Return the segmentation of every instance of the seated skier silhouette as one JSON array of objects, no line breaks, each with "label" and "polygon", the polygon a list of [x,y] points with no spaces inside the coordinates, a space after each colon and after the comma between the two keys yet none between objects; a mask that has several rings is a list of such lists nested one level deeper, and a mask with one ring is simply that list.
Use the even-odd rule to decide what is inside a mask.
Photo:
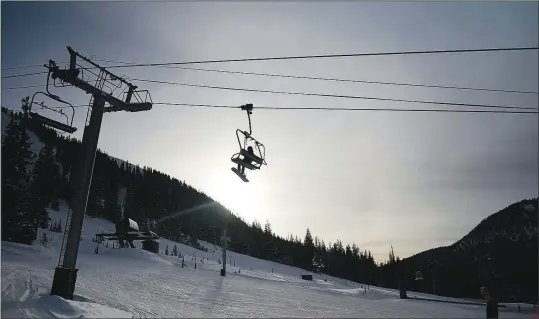
[{"label": "seated skier silhouette", "polygon": [[[239,164],[238,165],[238,170],[244,175],[245,168],[246,167]],[[250,164],[252,163],[252,159],[245,157],[241,160],[244,162],[248,164]],[[253,146],[248,146],[247,151],[249,153],[253,155],[254,155],[254,151],[252,147]]]}]

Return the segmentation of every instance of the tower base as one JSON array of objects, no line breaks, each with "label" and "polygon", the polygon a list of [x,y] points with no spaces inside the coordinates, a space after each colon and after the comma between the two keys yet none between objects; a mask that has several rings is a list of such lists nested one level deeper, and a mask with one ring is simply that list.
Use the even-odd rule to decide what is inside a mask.
[{"label": "tower base", "polygon": [[61,297],[65,299],[73,300],[73,296],[74,292],[78,269],[70,269],[56,266],[51,290],[51,295],[56,295]]}]

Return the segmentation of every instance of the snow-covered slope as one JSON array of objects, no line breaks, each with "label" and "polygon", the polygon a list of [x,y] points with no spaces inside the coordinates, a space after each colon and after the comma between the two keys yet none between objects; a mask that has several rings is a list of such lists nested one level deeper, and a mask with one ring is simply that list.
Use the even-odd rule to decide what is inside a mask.
[{"label": "snow-covered slope", "polygon": [[[46,248],[36,243],[31,246],[2,242],[2,317],[161,317],[390,317],[404,317],[475,318],[484,317],[484,308],[480,306],[418,300],[399,300],[397,290],[363,286],[337,278],[315,275],[312,281],[304,281],[300,277],[304,270],[227,251],[228,262],[226,278],[219,275],[221,248],[205,242],[200,242],[209,252],[202,251],[164,239],[160,239],[160,249],[163,253],[167,245],[170,253],[175,245],[184,258],[186,267],[182,268],[182,258],[150,253],[137,248],[113,249],[112,244],[100,245],[99,254],[94,254],[96,244],[91,240],[95,233],[114,231],[114,224],[104,220],[86,218],[79,252],[78,265],[79,269],[74,302],[49,296],[52,279],[57,262],[63,234],[40,229],[40,238],[44,232],[49,240]],[[525,309],[521,315],[513,308],[501,309],[500,318],[530,317],[532,309]],[[67,207],[61,202],[60,212],[50,211],[51,220],[65,222]],[[410,296],[451,301],[447,298],[411,293]]]}]

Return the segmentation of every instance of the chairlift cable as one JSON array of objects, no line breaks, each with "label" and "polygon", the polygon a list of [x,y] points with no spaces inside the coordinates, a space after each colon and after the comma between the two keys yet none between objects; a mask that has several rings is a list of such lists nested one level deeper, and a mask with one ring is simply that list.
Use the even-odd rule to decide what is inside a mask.
[{"label": "chairlift cable", "polygon": [[[402,99],[362,96],[346,95],[339,95],[319,93],[282,91],[254,89],[230,87],[213,86],[165,81],[142,79],[132,79],[130,80],[144,82],[164,84],[183,86],[204,88],[224,90],[241,91],[263,93],[307,96],[328,97],[332,98],[355,99],[372,100],[394,102],[423,104],[456,106],[465,107],[493,108],[504,109],[536,110],[538,108],[530,107],[513,106],[505,105],[477,104],[473,103],[462,103],[438,101],[412,100]],[[7,89],[29,88],[34,87],[38,87],[38,85],[34,86],[30,86],[6,88]]]},{"label": "chairlift cable", "polygon": [[424,104],[445,105],[453,106],[489,108],[514,109],[535,110],[538,108],[527,107],[495,105],[464,103],[446,102],[400,99],[376,97],[345,95],[328,94],[318,93],[300,92],[282,91],[270,90],[252,89],[231,87],[213,86],[168,81],[150,80],[133,78],[130,80],[144,82],[164,84],[193,87],[224,90],[239,91],[263,93],[293,95],[310,96],[325,97],[351,99],[355,99],[372,100],[383,101]]},{"label": "chairlift cable", "polygon": [[29,76],[38,75],[46,74],[49,73],[45,71],[43,72],[37,72],[21,74],[5,76],[0,77],[3,79],[12,78],[13,78]]},{"label": "chairlift cable", "polygon": [[379,56],[415,55],[436,54],[461,53],[484,52],[517,51],[523,51],[538,50],[539,47],[512,47],[508,48],[496,48],[474,49],[463,49],[441,50],[411,51],[376,52],[366,53],[338,54],[313,55],[293,56],[266,57],[258,58],[246,58],[232,59],[212,60],[198,61],[176,62],[152,63],[127,64],[111,65],[105,68],[147,67],[163,66],[170,65],[200,64],[219,63],[242,62],[258,61],[281,60],[317,59],[324,58],[335,58],[356,57]]},{"label": "chairlift cable", "polygon": [[26,86],[12,87],[2,88],[2,90],[15,90],[28,88],[32,88],[43,87],[43,85],[28,85]]},{"label": "chairlift cable", "polygon": [[[376,52],[364,53],[338,54],[313,55],[293,56],[266,57],[258,58],[245,58],[231,59],[211,60],[195,61],[175,62],[153,63],[133,63],[119,62],[119,65],[113,65],[107,66],[104,68],[148,67],[175,65],[199,64],[222,63],[258,61],[281,60],[317,59],[324,58],[335,58],[356,57],[379,56],[410,55],[438,54],[459,53],[486,52],[519,51],[539,50],[539,47],[507,47],[505,48],[494,48],[472,49],[459,49],[441,50],[409,51]],[[38,66],[33,64],[32,66],[19,66],[1,69],[2,71],[21,68]],[[95,61],[103,62],[107,60],[96,60]]]},{"label": "chairlift cable", "polygon": [[[370,111],[374,112],[378,111],[397,112],[422,112],[427,113],[431,112],[454,113],[475,113],[516,114],[539,114],[539,112],[527,111],[515,111],[509,110],[505,111],[497,110],[468,110],[446,109],[419,109],[397,108],[343,108],[321,107],[279,107],[257,106],[256,109],[269,110],[298,111],[313,111],[317,110],[328,111]],[[223,105],[201,104],[186,103],[166,102],[154,102],[153,105],[172,106],[180,106],[200,108],[211,108],[234,109],[241,109],[241,106]],[[85,104],[73,105],[73,107],[89,107]],[[51,108],[65,108],[69,106],[57,106]]]},{"label": "chairlift cable", "polygon": [[[263,76],[316,80],[340,82],[361,83],[389,85],[419,87],[481,91],[528,94],[539,94],[539,92],[523,90],[503,89],[478,88],[444,85],[434,85],[392,82],[345,79],[322,77],[299,76],[279,74],[248,72],[196,68],[176,67],[172,65],[234,62],[249,61],[295,59],[320,58],[361,56],[407,55],[420,54],[449,53],[480,52],[507,51],[538,50],[538,47],[516,47],[514,48],[467,49],[459,50],[414,51],[394,52],[362,53],[348,54],[322,55],[300,56],[236,59],[201,61],[159,63],[139,64],[117,61],[98,59],[94,60],[97,62],[106,62],[120,64],[122,65],[116,65],[104,66],[104,68],[121,67],[150,66],[179,68],[181,69],[201,71]],[[2,76],[3,79],[21,77],[42,74],[47,72],[36,72],[32,73],[7,76]],[[14,67],[2,69],[3,71],[13,69],[24,68],[25,66]],[[40,65],[32,65],[26,67],[35,67]]]},{"label": "chairlift cable", "polygon": [[[314,76],[308,76],[292,75],[268,73],[238,71],[234,71],[218,69],[197,68],[177,66],[159,66],[166,68],[197,71],[244,75],[249,75],[271,77],[299,79],[313,80],[337,82],[374,84],[400,86],[434,88],[446,89],[465,90],[476,91],[497,92],[508,93],[529,94],[539,94],[537,91],[507,89],[501,89],[483,88],[446,85],[435,85],[411,83],[407,83],[386,81],[377,81],[365,80],[347,79],[326,77]],[[129,64],[129,62],[121,62],[109,60],[100,60],[100,61],[112,63],[120,63]]]},{"label": "chairlift cable", "polygon": [[[260,110],[291,110],[295,111],[306,110],[343,111],[377,111],[410,112],[433,112],[456,113],[495,113],[499,114],[503,113],[514,114],[539,114],[539,112],[523,111],[513,111],[483,110],[467,110],[445,109],[421,109],[377,108],[342,108],[320,107],[280,107],[256,106],[255,109]],[[154,102],[153,105],[176,106],[198,107],[205,108],[226,108],[241,109],[241,106],[221,105],[197,104],[182,103],[162,102]]]},{"label": "chairlift cable", "polygon": [[41,67],[44,65],[42,64],[36,64],[34,65],[28,65],[16,66],[12,67],[2,68],[1,71],[7,71],[17,69],[21,69],[37,67]]}]

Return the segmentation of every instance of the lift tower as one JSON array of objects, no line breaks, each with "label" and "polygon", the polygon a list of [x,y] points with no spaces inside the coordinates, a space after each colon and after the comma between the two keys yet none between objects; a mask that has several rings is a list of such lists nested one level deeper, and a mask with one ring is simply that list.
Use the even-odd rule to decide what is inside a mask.
[{"label": "lift tower", "polygon": [[[91,95],[90,103],[88,108],[82,140],[81,150],[76,164],[72,186],[73,192],[70,204],[70,210],[67,217],[58,265],[55,270],[51,291],[51,295],[57,295],[67,299],[73,299],[77,274],[76,264],[81,234],[93,172],[95,158],[102,121],[104,113],[120,111],[135,112],[150,110],[153,103],[148,91],[138,91],[136,86],[117,76],[72,49],[69,45],[67,49],[70,55],[69,66],[65,69],[61,69],[51,59],[47,67],[54,81],[59,80],[62,84],[76,87]],[[144,99],[140,96],[142,92],[146,93]],[[80,62],[89,66],[83,67]],[[115,94],[118,89],[122,92]],[[90,81],[92,77],[96,78]]]}]

